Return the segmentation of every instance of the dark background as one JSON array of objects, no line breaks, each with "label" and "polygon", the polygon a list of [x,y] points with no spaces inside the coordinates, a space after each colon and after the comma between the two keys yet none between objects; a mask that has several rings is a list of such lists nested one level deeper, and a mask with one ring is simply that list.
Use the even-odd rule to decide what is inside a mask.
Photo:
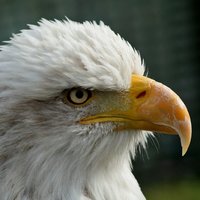
[{"label": "dark background", "polygon": [[[81,22],[87,20],[99,22],[101,20],[127,40],[139,51],[144,59],[149,72],[150,77],[165,84],[171,88],[180,96],[187,106],[192,118],[193,130],[192,142],[188,152],[184,157],[181,157],[181,148],[178,137],[174,136],[161,135],[157,135],[155,139],[149,141],[147,150],[142,152],[133,163],[134,168],[133,170],[144,192],[148,199],[153,200],[159,199],[166,200],[181,200],[188,199],[193,200],[200,199],[200,136],[198,126],[200,123],[199,111],[200,113],[200,95],[199,91],[200,83],[200,14],[200,4],[198,0],[150,0],[148,1],[142,0],[59,0],[0,0],[0,41],[9,40],[12,33],[17,33],[22,29],[27,28],[26,24],[35,24],[42,18],[51,19],[64,19],[66,16],[72,20]],[[1,46],[4,43],[0,42]]]}]

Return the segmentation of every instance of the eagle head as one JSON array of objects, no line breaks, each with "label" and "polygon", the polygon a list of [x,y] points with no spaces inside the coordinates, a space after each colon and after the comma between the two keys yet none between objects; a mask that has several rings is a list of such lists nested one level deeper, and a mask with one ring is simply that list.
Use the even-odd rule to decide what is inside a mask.
[{"label": "eagle head", "polygon": [[102,22],[98,24],[89,22],[79,23],[68,20],[60,21],[50,21],[42,19],[37,25],[29,25],[29,30],[22,30],[20,34],[14,35],[6,45],[1,46],[0,57],[0,183],[0,199],[21,200],[116,200],[140,200],[145,199],[136,180],[131,172],[130,163],[130,157],[134,158],[138,147],[145,147],[148,136],[152,136],[151,131],[155,131],[179,135],[184,155],[187,150],[191,136],[191,126],[189,114],[185,106],[178,96],[169,88],[151,79],[144,76],[144,65],[138,52],[132,48],[130,44],[123,39]]}]

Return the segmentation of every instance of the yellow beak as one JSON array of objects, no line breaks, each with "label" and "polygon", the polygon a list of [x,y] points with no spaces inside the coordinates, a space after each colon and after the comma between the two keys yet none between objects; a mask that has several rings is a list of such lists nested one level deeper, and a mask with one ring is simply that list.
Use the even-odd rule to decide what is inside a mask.
[{"label": "yellow beak", "polygon": [[191,122],[189,114],[186,107],[179,97],[170,89],[166,86],[151,79],[143,76],[132,75],[132,81],[131,86],[128,92],[126,93],[125,98],[123,96],[124,105],[123,109],[108,109],[108,111],[99,113],[93,116],[87,117],[81,120],[81,124],[87,124],[99,122],[120,122],[120,127],[119,125],[118,130],[131,130],[135,129],[144,130],[156,131],[171,134],[178,134],[180,138],[181,142],[182,150],[182,155],[185,154],[189,146],[191,139]]}]

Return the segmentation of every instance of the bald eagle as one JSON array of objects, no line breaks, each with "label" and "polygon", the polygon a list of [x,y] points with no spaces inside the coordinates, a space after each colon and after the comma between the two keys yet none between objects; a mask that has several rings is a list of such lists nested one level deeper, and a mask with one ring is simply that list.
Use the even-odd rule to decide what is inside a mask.
[{"label": "bald eagle", "polygon": [[0,200],[141,200],[145,199],[137,182],[131,172],[130,157],[134,158],[139,147],[145,147],[148,137],[152,135],[152,131],[179,135],[182,146],[182,154],[186,154],[191,138],[191,126],[190,117],[185,106],[178,96],[170,89],[162,84],[144,76],[144,65],[138,52],[127,42],[103,23],[89,22],[79,23],[68,20],[60,21],[50,21],[43,19],[36,25],[29,25],[29,29],[15,35],[1,47],[0,56],[0,184]]}]

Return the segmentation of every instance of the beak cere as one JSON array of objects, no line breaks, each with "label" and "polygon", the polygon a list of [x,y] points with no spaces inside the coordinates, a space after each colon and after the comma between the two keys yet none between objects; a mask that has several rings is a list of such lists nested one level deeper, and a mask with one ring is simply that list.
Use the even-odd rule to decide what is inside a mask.
[{"label": "beak cere", "polygon": [[80,123],[85,124],[100,122],[121,122],[118,130],[134,130],[134,129],[155,131],[170,134],[178,134],[180,138],[182,147],[182,155],[185,154],[189,146],[191,139],[191,122],[189,114],[186,107],[180,98],[171,89],[164,85],[144,76],[132,75],[132,79],[131,86],[129,90],[125,95],[125,101],[122,109],[112,109],[112,105],[108,108],[108,112],[98,113],[96,115],[87,117],[82,119]]}]

